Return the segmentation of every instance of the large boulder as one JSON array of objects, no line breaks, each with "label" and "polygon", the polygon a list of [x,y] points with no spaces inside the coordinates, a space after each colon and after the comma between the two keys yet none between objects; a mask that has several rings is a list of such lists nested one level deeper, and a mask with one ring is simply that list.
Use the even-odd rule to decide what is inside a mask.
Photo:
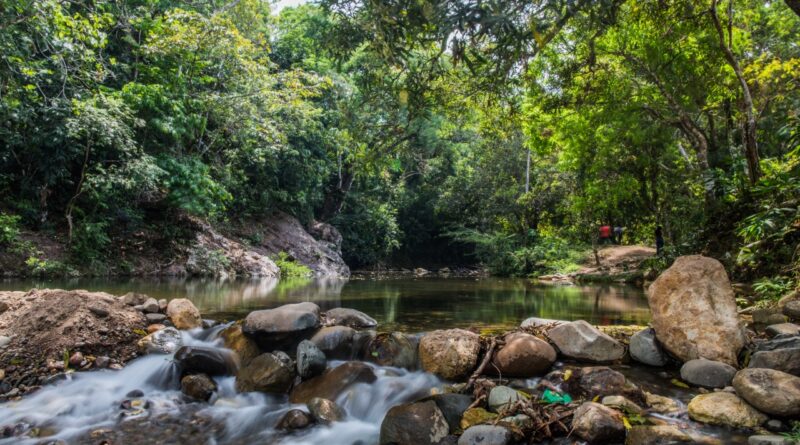
[{"label": "large boulder", "polygon": [[177,364],[182,375],[191,374],[205,374],[211,376],[234,375],[238,368],[236,356],[229,351],[222,349],[192,346],[183,346],[175,352],[174,359]]},{"label": "large boulder", "polygon": [[733,380],[733,386],[739,396],[758,409],[769,414],[785,417],[792,417],[800,415],[800,378],[777,370],[761,368],[747,368],[738,372]]},{"label": "large boulder", "polygon": [[380,433],[380,445],[437,445],[449,432],[449,426],[443,414],[434,401],[425,401],[395,406],[388,411],[381,424]]},{"label": "large boulder", "polygon": [[372,369],[366,364],[359,362],[347,362],[334,368],[330,368],[320,375],[309,380],[303,382],[294,388],[291,393],[290,398],[290,403],[306,403],[313,398],[317,397],[334,400],[351,386],[357,383],[373,383],[377,378]]},{"label": "large boulder", "polygon": [[225,347],[237,353],[239,357],[241,365],[245,366],[256,357],[262,353],[257,344],[250,338],[245,336],[242,331],[242,327],[240,323],[235,323],[220,332],[220,336],[223,340]]},{"label": "large boulder", "polygon": [[680,372],[681,378],[685,381],[693,385],[708,388],[722,388],[729,386],[736,372],[736,368],[724,363],[701,358],[688,361],[681,367]]},{"label": "large boulder", "polygon": [[246,366],[241,369],[238,374],[236,380],[236,389],[240,392],[253,392],[257,391],[269,393],[282,394],[287,392],[293,383],[295,376],[295,370],[289,358],[284,354],[279,352],[277,353],[265,353],[260,355],[255,358]]},{"label": "large boulder", "polygon": [[748,367],[753,368],[766,368],[773,369],[797,376],[800,376],[800,346],[793,348],[781,348],[773,350],[761,351],[757,351],[751,356]]},{"label": "large boulder", "polygon": [[690,418],[696,421],[709,424],[730,426],[736,428],[756,428],[765,422],[768,418],[737,395],[732,393],[721,391],[696,396],[688,403],[688,413]]},{"label": "large boulder", "polygon": [[377,324],[376,320],[364,313],[354,309],[344,308],[335,308],[328,310],[325,314],[326,324],[332,326],[338,325],[341,326],[345,326],[356,329],[366,329],[375,328]]},{"label": "large boulder", "polygon": [[421,364],[423,369],[445,379],[454,380],[466,377],[475,369],[480,351],[480,339],[478,335],[472,332],[460,329],[452,329],[448,330],[437,330],[424,335],[420,341],[419,350]]},{"label": "large boulder", "polygon": [[365,354],[365,359],[381,366],[389,366],[413,369],[417,368],[419,340],[413,337],[399,332],[394,332],[390,333],[379,333],[367,343]]},{"label": "large boulder", "polygon": [[353,346],[353,339],[356,332],[354,329],[344,326],[329,326],[321,329],[312,336],[310,341],[320,349],[328,359],[351,359],[355,358],[355,352]]},{"label": "large boulder", "polygon": [[306,379],[313,377],[322,373],[325,369],[327,365],[327,360],[326,356],[315,344],[308,340],[303,340],[297,347],[296,361],[297,373],[301,378]]},{"label": "large boulder", "polygon": [[617,361],[623,358],[625,353],[625,347],[620,343],[597,329],[584,320],[580,320],[572,322],[561,324],[549,330],[546,334],[563,355],[571,359],[603,363]]},{"label": "large boulder", "polygon": [[491,364],[488,368],[493,371],[509,377],[531,377],[545,373],[556,360],[556,353],[550,344],[532,335],[524,333],[514,333],[505,337],[505,345],[493,355]]},{"label": "large boulder", "polygon": [[666,354],[656,338],[655,332],[652,328],[648,328],[634,334],[630,339],[629,346],[629,351],[632,358],[639,362],[647,365],[660,367],[667,364],[668,358]]},{"label": "large boulder", "polygon": [[660,342],[670,353],[684,361],[702,357],[736,366],[738,354],[745,342],[744,334],[739,322],[736,303],[729,279],[722,264],[717,260],[697,255],[679,257],[669,269],[664,272],[652,283],[647,292],[649,304],[652,314],[652,325]]},{"label": "large boulder", "polygon": [[308,302],[289,304],[273,309],[252,311],[248,314],[242,326],[242,332],[247,336],[255,340],[261,349],[266,351],[283,350],[293,353],[300,341],[310,338],[316,331],[320,324],[319,308],[316,304]]},{"label": "large boulder", "polygon": [[190,300],[183,298],[170,300],[167,307],[166,313],[176,328],[183,330],[198,328],[202,326],[202,320],[200,312]]},{"label": "large boulder", "polygon": [[592,444],[599,443],[618,442],[623,440],[626,432],[622,414],[615,410],[598,403],[592,402],[585,402],[575,410],[572,425],[574,434]]}]

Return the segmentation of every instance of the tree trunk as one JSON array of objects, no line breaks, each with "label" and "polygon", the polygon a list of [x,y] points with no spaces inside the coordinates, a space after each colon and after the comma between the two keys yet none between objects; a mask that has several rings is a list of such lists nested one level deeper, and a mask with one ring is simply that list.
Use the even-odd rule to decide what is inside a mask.
[{"label": "tree trunk", "polygon": [[338,184],[326,195],[322,208],[320,216],[320,221],[327,222],[339,214],[343,205],[347,194],[352,186],[355,176],[352,165],[346,164],[341,172]]}]

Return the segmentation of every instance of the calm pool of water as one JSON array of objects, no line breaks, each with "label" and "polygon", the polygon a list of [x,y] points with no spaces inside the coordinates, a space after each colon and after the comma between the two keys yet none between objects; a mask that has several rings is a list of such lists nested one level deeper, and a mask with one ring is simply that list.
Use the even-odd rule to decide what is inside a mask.
[{"label": "calm pool of water", "polygon": [[0,281],[0,290],[27,290],[34,287],[45,288],[84,289],[120,295],[130,291],[144,293],[156,298],[188,298],[196,304],[206,318],[229,320],[242,318],[252,310],[276,307],[288,303],[311,301],[317,303],[323,310],[339,306],[358,309],[374,317],[380,324],[379,329],[414,332],[453,327],[489,329],[513,328],[527,317],[537,317],[570,320],[584,319],[594,324],[647,324],[650,316],[645,294],[640,288],[618,285],[596,285],[558,286],[537,284],[524,279],[482,278],[411,278],[338,280],[334,279],[299,280],[245,280],[223,281],[208,279],[169,279],[133,278],[129,279],[18,280]]}]

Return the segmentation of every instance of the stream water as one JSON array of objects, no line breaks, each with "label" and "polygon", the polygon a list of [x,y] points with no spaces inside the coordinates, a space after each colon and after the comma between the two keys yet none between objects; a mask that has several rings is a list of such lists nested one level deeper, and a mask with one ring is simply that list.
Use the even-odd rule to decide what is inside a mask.
[{"label": "stream water", "polygon": [[[171,356],[149,355],[130,362],[124,369],[76,373],[17,401],[0,404],[0,445],[66,443],[235,445],[254,444],[298,445],[377,445],[382,418],[392,406],[417,399],[440,389],[445,383],[428,373],[371,365],[378,379],[370,384],[356,384],[335,400],[347,413],[346,421],[309,429],[288,436],[273,429],[278,420],[288,409],[306,407],[289,403],[287,398],[256,393],[238,394],[234,388],[234,377],[215,377],[219,393],[208,403],[193,403],[183,396]],[[340,306],[356,308],[377,318],[380,331],[395,330],[414,332],[453,327],[477,327],[483,329],[515,328],[526,317],[587,320],[596,324],[646,324],[650,317],[643,291],[627,286],[541,286],[525,280],[491,279],[400,279],[386,280],[319,280],[298,282],[185,280],[77,281],[8,281],[0,283],[2,289],[22,290],[35,287],[102,290],[116,295],[135,290],[159,298],[190,297],[208,319],[227,320],[242,318],[248,311],[301,301],[313,301],[325,309]],[[677,371],[634,366],[619,366],[619,370],[645,389],[685,403],[696,393],[670,384]],[[219,327],[182,333],[184,344],[220,348]],[[721,438],[721,443],[746,443],[746,436],[690,423],[684,414],[668,420]],[[3,426],[8,433],[27,431],[29,438],[17,437],[2,438]]]}]

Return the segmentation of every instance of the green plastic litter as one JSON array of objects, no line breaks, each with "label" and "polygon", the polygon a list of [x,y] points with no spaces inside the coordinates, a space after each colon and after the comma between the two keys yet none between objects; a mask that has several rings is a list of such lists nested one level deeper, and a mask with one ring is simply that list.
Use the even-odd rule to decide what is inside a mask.
[{"label": "green plastic litter", "polygon": [[548,404],[558,403],[563,404],[568,404],[572,402],[572,399],[569,394],[563,393],[563,394],[552,391],[548,389],[545,389],[542,395],[542,401]]}]

